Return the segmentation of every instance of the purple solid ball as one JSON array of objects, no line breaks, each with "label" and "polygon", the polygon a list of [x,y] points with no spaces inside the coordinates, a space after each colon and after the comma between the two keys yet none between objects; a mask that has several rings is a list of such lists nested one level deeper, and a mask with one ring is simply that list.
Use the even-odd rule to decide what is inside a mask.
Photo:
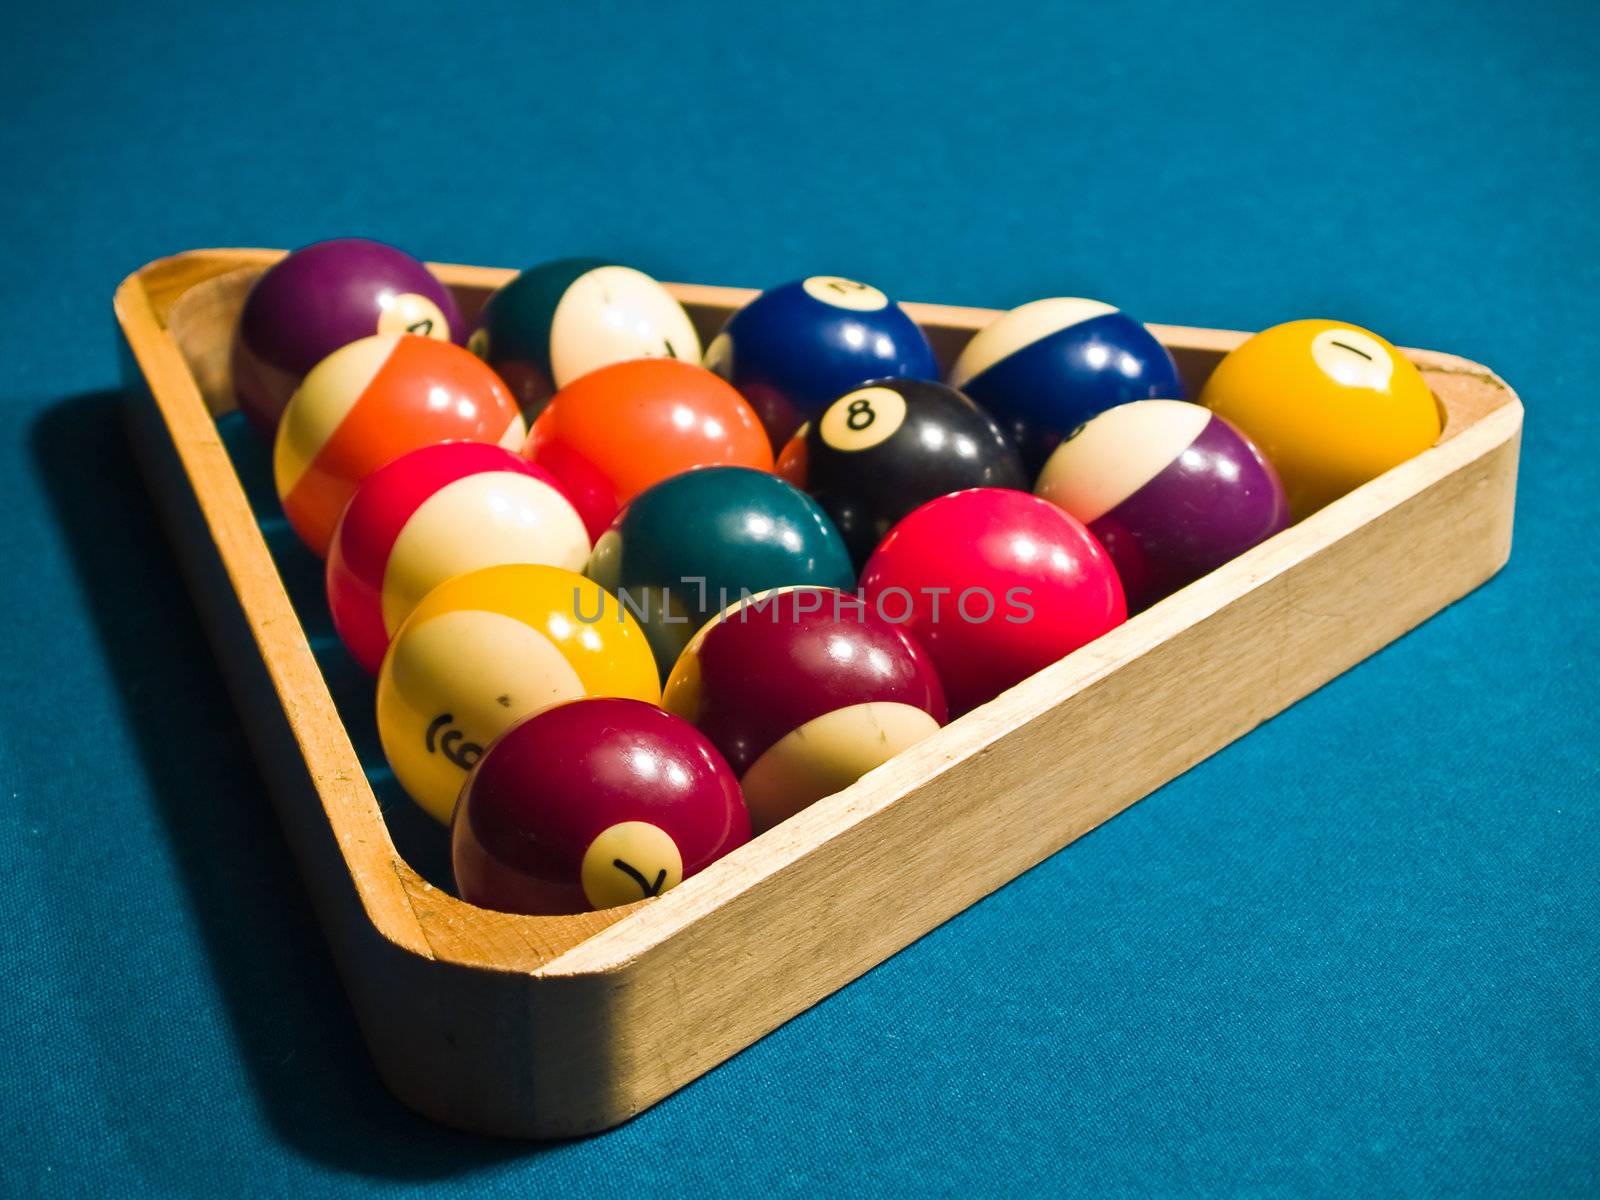
[{"label": "purple solid ball", "polygon": [[289,399],[306,374],[325,357],[349,343],[380,332],[415,333],[464,344],[467,330],[452,295],[421,262],[396,248],[369,239],[347,238],[318,242],[293,252],[265,272],[249,290],[232,346],[232,377],[237,404],[259,430],[271,435]]},{"label": "purple solid ball", "polygon": [[1273,467],[1255,445],[1233,425],[1203,407],[1179,400],[1151,399],[1119,405],[1089,420],[1056,449],[1040,473],[1035,492],[1081,520],[1107,549],[1122,581],[1130,612],[1141,610],[1206,574],[1288,526],[1290,517],[1284,489]]}]

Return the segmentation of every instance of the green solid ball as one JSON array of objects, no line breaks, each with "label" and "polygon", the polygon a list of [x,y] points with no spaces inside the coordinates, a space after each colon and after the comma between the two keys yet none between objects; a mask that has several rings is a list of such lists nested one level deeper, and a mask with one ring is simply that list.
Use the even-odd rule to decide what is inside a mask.
[{"label": "green solid ball", "polygon": [[468,346],[503,377],[531,421],[556,391],[587,372],[616,362],[645,357],[672,357],[698,363],[701,352],[699,337],[685,310],[659,282],[636,269],[595,258],[567,258],[527,268],[494,293],[487,302]]},{"label": "green solid ball", "polygon": [[672,477],[644,491],[629,504],[597,542],[585,574],[620,598],[640,620],[664,678],[701,624],[746,596],[782,586],[809,585],[852,591],[856,580],[847,548],[830,519],[812,499],[775,475],[740,467],[705,467]]}]

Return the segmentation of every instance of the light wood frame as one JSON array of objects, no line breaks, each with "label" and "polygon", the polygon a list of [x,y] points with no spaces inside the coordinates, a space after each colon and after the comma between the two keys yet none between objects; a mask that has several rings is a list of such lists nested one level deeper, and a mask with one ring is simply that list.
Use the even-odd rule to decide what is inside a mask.
[{"label": "light wood frame", "polygon": [[[457,1128],[514,1136],[555,1137],[600,1130],[638,1113],[1379,648],[1490,577],[1509,555],[1522,409],[1514,393],[1487,368],[1450,355],[1409,350],[1447,415],[1441,442],[1064,659],[656,899],[609,912],[562,918],[510,916],[477,909],[428,884],[398,854],[214,423],[232,404],[227,368],[232,327],[248,284],[280,251],[204,249],[150,263],[120,285],[114,307],[124,337],[129,431],[254,744],[380,1073],[404,1103]],[[1192,393],[1243,333],[1153,325],[1177,359]],[[908,304],[946,364],[993,311]],[[673,286],[705,334],[755,293],[726,287]],[[470,314],[512,271],[436,265]]]}]

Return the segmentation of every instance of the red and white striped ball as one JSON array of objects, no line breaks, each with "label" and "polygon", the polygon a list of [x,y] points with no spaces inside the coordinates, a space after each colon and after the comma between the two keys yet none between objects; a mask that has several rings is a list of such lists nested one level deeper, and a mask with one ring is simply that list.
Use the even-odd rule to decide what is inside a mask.
[{"label": "red and white striped ball", "polygon": [[414,335],[381,334],[355,341],[333,352],[314,367],[291,398],[278,427],[274,449],[274,474],[278,494],[289,522],[308,547],[325,558],[337,520],[360,482],[374,471],[413,449],[448,441],[467,440],[519,449],[526,436],[526,425],[514,398],[499,377],[469,351],[447,342]]},{"label": "red and white striped ball", "polygon": [[525,562],[580,571],[592,549],[581,518],[553,476],[503,447],[471,442],[450,442],[415,450],[378,469],[357,488],[333,535],[325,573],[328,601],[337,632],[350,652],[369,672],[376,673],[394,633],[423,597],[438,584],[482,567]]}]

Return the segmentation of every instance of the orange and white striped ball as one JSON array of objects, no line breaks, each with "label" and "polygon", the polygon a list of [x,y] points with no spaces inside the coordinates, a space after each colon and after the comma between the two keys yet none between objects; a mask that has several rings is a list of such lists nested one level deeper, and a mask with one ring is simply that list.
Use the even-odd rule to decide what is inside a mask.
[{"label": "orange and white striped ball", "polygon": [[424,596],[441,583],[479,568],[510,563],[533,563],[580,571],[591,552],[583,521],[552,475],[503,447],[471,442],[449,442],[412,451],[374,472],[358,488],[336,527],[327,561],[326,582],[328,602],[336,630],[350,652],[369,672],[376,673],[393,635]]},{"label": "orange and white striped ball", "polygon": [[446,441],[465,440],[519,449],[527,431],[516,401],[497,375],[470,352],[447,342],[406,334],[380,334],[358,340],[337,350],[315,366],[291,398],[278,427],[273,455],[276,487],[289,522],[308,547],[325,558],[339,516],[362,480],[374,471],[411,450]]}]

